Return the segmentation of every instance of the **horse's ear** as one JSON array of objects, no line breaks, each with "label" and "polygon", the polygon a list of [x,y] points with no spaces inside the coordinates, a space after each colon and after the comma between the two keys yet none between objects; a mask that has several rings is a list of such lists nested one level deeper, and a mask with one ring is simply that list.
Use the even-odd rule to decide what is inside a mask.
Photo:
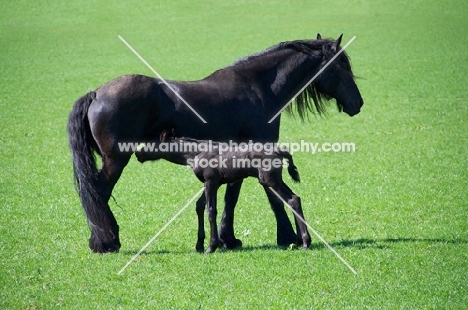
[{"label": "horse's ear", "polygon": [[317,33],[317,37],[316,40],[321,40],[322,38],[320,34],[321,33]]},{"label": "horse's ear", "polygon": [[334,53],[336,53],[338,49],[339,45],[340,46],[343,34],[341,34],[338,39],[334,42],[331,48],[331,51]]}]

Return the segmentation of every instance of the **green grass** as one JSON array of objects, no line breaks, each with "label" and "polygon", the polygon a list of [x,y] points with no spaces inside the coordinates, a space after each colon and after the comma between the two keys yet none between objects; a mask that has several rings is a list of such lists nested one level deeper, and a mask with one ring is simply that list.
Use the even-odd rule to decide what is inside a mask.
[{"label": "green grass", "polygon": [[[358,309],[463,309],[468,303],[468,134],[468,115],[466,83],[468,67],[467,3],[455,1],[386,1],[317,2],[301,1],[172,2],[156,4],[152,1],[112,4],[102,1],[35,2],[19,1],[1,5],[0,16],[0,236],[0,309],[44,309],[57,308],[100,309],[137,308],[211,309],[306,308],[329,309],[353,308]],[[127,73],[152,74],[116,36],[121,35],[166,79],[197,80],[238,58],[286,40],[314,38],[317,32],[328,38],[344,33],[344,42],[356,36],[348,50],[365,103],[361,114],[350,118],[331,109],[327,118],[313,118],[304,123],[284,115],[280,141],[355,142],[355,153],[294,154],[303,182],[291,187],[302,199],[306,219],[359,273],[355,276],[314,237],[311,251],[277,249],[275,244],[276,232],[275,220],[260,186],[253,179],[245,182],[236,213],[236,234],[244,241],[244,249],[230,252],[219,251],[212,255],[195,254],[196,222],[194,207],[180,216],[120,277],[116,272],[202,187],[187,169],[161,162],[142,165],[132,158],[114,192],[119,206],[111,203],[121,228],[122,251],[115,255],[93,255],[87,247],[88,229],[73,184],[65,126],[72,104],[78,97],[115,77]]]}]

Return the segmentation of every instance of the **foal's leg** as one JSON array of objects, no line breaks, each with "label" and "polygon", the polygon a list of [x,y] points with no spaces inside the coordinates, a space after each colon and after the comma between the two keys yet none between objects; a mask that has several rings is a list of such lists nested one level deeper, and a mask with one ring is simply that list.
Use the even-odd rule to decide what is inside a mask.
[{"label": "foal's leg", "polygon": [[217,212],[216,206],[217,200],[217,190],[220,184],[210,181],[206,181],[205,184],[206,209],[210,225],[210,241],[209,246],[206,251],[206,253],[212,253],[218,248],[219,244],[219,240],[216,220]]},{"label": "foal's leg", "polygon": [[234,210],[237,203],[240,191],[242,184],[242,180],[237,182],[226,185],[225,202],[225,208],[222,217],[220,227],[220,245],[227,249],[233,249],[242,246],[242,241],[235,238],[234,231]]},{"label": "foal's leg", "polygon": [[[275,184],[272,188],[281,196],[284,201],[286,201],[301,218],[304,219],[304,217],[301,204],[300,197],[294,194],[290,188],[283,182],[279,184]],[[297,218],[296,214],[294,214],[297,230],[298,228],[298,234],[300,234],[302,240],[302,244],[304,248],[308,248],[311,243],[311,238],[308,232],[307,227],[304,222]],[[276,194],[272,193],[276,198]]]},{"label": "foal's leg", "polygon": [[204,213],[206,201],[205,194],[204,192],[201,197],[197,200],[196,205],[196,211],[198,219],[198,237],[196,245],[196,248],[197,252],[203,252],[204,248],[205,231],[204,230]]},{"label": "foal's leg", "polygon": [[293,243],[295,244],[297,240],[297,236],[293,229],[288,217],[285,211],[283,203],[278,198],[266,185],[264,188],[277,222],[277,244],[280,246],[288,246]]}]

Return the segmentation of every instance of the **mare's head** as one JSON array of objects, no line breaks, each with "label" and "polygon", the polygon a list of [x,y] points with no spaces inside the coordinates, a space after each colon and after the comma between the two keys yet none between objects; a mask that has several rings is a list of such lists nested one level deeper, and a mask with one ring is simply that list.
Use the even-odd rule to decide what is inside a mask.
[{"label": "mare's head", "polygon": [[[345,51],[340,48],[342,35],[336,40],[322,39],[319,33],[316,40],[300,41],[287,42],[287,46],[309,55],[311,60],[315,61],[314,70],[310,74],[314,76],[320,72],[306,88],[296,98],[296,107],[299,115],[302,119],[308,110],[314,112],[313,105],[318,113],[321,114],[325,111],[325,101],[335,98],[337,105],[339,111],[343,111],[351,116],[358,114],[363,103],[360,92],[354,80],[354,75],[351,69],[350,61]],[[289,105],[289,112],[293,108]]]},{"label": "mare's head", "polygon": [[364,103],[359,90],[354,80],[354,75],[351,68],[349,58],[345,51],[340,49],[340,45],[342,38],[342,34],[336,41],[328,40],[323,40],[318,33],[316,41],[322,45],[322,60],[320,66],[320,70],[327,66],[314,82],[316,88],[319,93],[324,95],[325,98],[332,98],[336,99],[337,105],[339,110],[344,112],[351,116],[359,113],[361,108]]}]

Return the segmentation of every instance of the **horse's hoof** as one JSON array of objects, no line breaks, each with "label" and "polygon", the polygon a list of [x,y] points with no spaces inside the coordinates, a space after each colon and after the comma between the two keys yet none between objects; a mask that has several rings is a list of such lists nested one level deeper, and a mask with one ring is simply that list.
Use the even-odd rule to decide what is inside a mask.
[{"label": "horse's hoof", "polygon": [[277,238],[277,245],[281,247],[287,247],[291,244],[301,245],[302,244],[302,240],[300,239],[299,238],[300,242],[298,240],[297,235],[293,234],[289,235],[278,235]]},{"label": "horse's hoof", "polygon": [[220,240],[220,246],[224,249],[233,250],[231,249],[241,248],[243,244],[241,240],[239,239],[234,238],[232,239],[224,240]]},{"label": "horse's hoof", "polygon": [[95,253],[105,254],[108,253],[118,253],[120,249],[120,246],[113,244],[102,244],[98,245],[90,245],[90,249]]},{"label": "horse's hoof", "polygon": [[89,240],[89,248],[95,253],[99,253],[103,254],[108,253],[118,253],[121,246],[120,241],[116,239],[116,240],[107,243],[96,240],[96,238],[92,235],[90,239]]},{"label": "horse's hoof", "polygon": [[216,246],[209,246],[205,252],[205,254],[210,254],[215,252],[218,247]]},{"label": "horse's hoof", "polygon": [[300,238],[299,237],[296,241],[296,245],[298,246],[301,246],[305,248],[308,248],[311,244],[311,240],[310,236],[308,237],[306,237],[305,240]]},{"label": "horse's hoof", "polygon": [[204,252],[204,248],[203,244],[201,245],[197,244],[195,248],[198,253],[202,253]]}]

